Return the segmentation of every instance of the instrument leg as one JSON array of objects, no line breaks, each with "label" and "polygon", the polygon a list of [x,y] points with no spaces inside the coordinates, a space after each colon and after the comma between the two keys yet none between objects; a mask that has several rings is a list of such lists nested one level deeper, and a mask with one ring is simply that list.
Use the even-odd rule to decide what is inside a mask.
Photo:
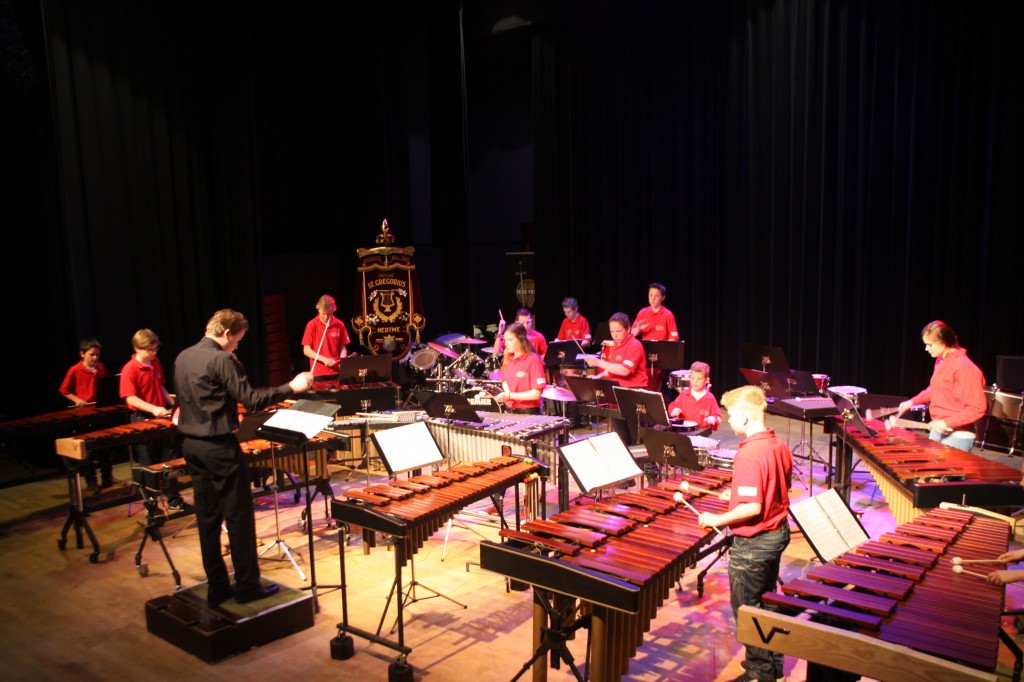
[{"label": "instrument leg", "polygon": [[534,591],[534,642],[537,647],[534,654],[522,667],[512,680],[514,682],[522,677],[532,667],[534,671],[533,678],[534,682],[544,682],[546,678],[546,668],[543,661],[549,652],[554,656],[553,667],[560,660],[565,662],[570,668],[576,680],[581,682],[585,679],[576,666],[573,657],[566,644],[578,629],[590,627],[589,615],[576,620],[567,626],[559,625],[570,619],[565,618],[570,609],[575,609],[575,600],[564,600],[558,609],[550,601],[554,595],[535,586]]}]

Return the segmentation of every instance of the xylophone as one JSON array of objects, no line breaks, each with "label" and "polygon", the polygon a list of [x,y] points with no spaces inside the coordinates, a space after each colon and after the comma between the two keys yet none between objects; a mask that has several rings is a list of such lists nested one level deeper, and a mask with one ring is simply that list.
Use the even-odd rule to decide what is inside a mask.
[{"label": "xylophone", "polygon": [[44,437],[55,438],[83,431],[88,431],[124,422],[127,415],[126,408],[119,406],[97,407],[93,405],[73,407],[55,412],[19,419],[0,422],[0,440],[16,440],[28,437]]},{"label": "xylophone", "polygon": [[[480,423],[466,422],[452,422],[434,419],[426,421],[427,427],[442,453],[455,462],[477,462],[486,461],[499,454],[526,455],[542,462],[553,471],[558,460],[557,437],[571,426],[571,421],[559,416],[500,413],[480,411],[478,415],[484,420]],[[510,453],[502,452],[503,445],[510,448]]]},{"label": "xylophone", "polygon": [[177,432],[172,420],[165,418],[153,418],[142,421],[124,424],[67,438],[60,438],[55,441],[56,453],[69,459],[84,460],[93,451],[118,446],[146,443],[165,438]]},{"label": "xylophone", "polygon": [[[954,556],[965,559],[992,558],[1006,551],[1012,532],[1012,519],[950,506],[954,508],[933,509],[874,541],[868,540],[830,562],[809,571],[806,578],[788,581],[779,593],[766,593],[763,603],[776,606],[782,613],[744,606],[738,612],[738,639],[742,642],[880,680],[993,680],[998,657],[1004,590],[974,576],[954,574]],[[808,609],[831,620],[828,625],[783,615]],[[1015,651],[1019,676],[1020,650]]]},{"label": "xylophone", "polygon": [[897,524],[908,522],[928,509],[936,507],[944,501],[981,507],[1019,506],[1024,504],[1024,489],[1021,485],[1021,471],[930,440],[925,434],[901,428],[885,431],[881,422],[874,420],[865,423],[878,432],[874,437],[850,425],[845,431],[841,420],[828,419],[825,427],[834,433],[840,447],[837,468],[840,482],[848,482],[853,450],[857,453],[868,469],[887,501]]},{"label": "xylophone", "polygon": [[[723,512],[729,504],[718,499],[718,491],[728,487],[732,472],[716,469],[707,469],[662,482],[659,486],[605,498],[553,515],[549,521],[536,520],[523,524],[522,531],[502,530],[501,535],[509,541],[500,543],[481,542],[481,567],[534,586],[534,643],[542,641],[543,634],[559,627],[558,620],[565,618],[577,598],[588,613],[592,652],[591,676],[595,682],[617,680],[629,673],[629,664],[662,603],[685,569],[711,553],[725,551],[731,539],[696,525],[696,514],[672,498],[684,479],[690,487],[683,497],[699,511]],[[535,657],[533,664],[534,681],[546,679],[545,657]]]},{"label": "xylophone", "polygon": [[[470,504],[505,490],[544,470],[542,464],[529,458],[499,457],[485,462],[463,463],[448,470],[396,480],[387,485],[376,485],[344,492],[343,498],[332,501],[332,515],[339,524],[339,554],[343,615],[343,622],[338,625],[339,635],[331,647],[347,648],[347,655],[333,651],[334,658],[347,658],[352,655],[351,640],[344,633],[349,632],[401,652],[402,656],[395,664],[404,666],[404,659],[412,650],[404,645],[403,600],[401,593],[396,601],[398,638],[397,643],[379,636],[388,607],[387,605],[376,634],[351,626],[348,621],[344,542],[345,526],[352,523],[368,530],[389,534],[395,547],[395,577],[391,594],[402,587],[402,570],[426,540],[445,524],[451,516]],[[517,488],[516,505],[516,524],[519,518],[519,499]]]}]

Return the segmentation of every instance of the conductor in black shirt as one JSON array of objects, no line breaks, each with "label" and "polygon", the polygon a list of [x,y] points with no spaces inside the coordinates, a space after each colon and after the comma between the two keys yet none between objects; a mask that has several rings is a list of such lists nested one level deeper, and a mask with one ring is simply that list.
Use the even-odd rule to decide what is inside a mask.
[{"label": "conductor in black shirt", "polygon": [[[178,430],[183,436],[183,452],[193,481],[195,506],[203,563],[208,582],[207,602],[214,607],[234,596],[239,603],[247,603],[270,596],[278,590],[277,584],[261,585],[255,533],[254,512],[249,471],[235,434],[239,424],[237,405],[240,401],[249,411],[258,411],[292,394],[304,391],[312,384],[309,372],[301,373],[287,384],[268,389],[255,389],[249,384],[243,366],[233,353],[248,329],[248,320],[240,313],[226,308],[215,313],[208,322],[205,335],[198,343],[180,353],[175,362],[174,381],[180,411]],[[232,588],[226,566],[221,554],[220,535],[222,522],[227,526],[236,585]]]}]

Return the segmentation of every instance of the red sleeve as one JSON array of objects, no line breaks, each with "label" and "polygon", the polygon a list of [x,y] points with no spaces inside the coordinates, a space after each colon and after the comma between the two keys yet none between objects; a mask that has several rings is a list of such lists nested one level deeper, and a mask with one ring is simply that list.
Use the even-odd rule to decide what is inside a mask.
[{"label": "red sleeve", "polygon": [[71,367],[67,372],[59,390],[62,395],[75,394],[75,384],[74,377],[77,364]]}]

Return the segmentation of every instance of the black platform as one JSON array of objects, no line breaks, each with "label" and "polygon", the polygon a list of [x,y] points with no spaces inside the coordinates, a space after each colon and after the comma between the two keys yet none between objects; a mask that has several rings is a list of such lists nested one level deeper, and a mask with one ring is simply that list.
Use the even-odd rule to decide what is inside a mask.
[{"label": "black platform", "polygon": [[212,663],[311,627],[314,623],[314,602],[311,594],[281,585],[278,593],[266,599],[242,605],[231,599],[214,608],[206,604],[207,584],[204,582],[166,596],[157,597],[146,602],[146,621],[149,632],[165,640],[207,662]]}]

